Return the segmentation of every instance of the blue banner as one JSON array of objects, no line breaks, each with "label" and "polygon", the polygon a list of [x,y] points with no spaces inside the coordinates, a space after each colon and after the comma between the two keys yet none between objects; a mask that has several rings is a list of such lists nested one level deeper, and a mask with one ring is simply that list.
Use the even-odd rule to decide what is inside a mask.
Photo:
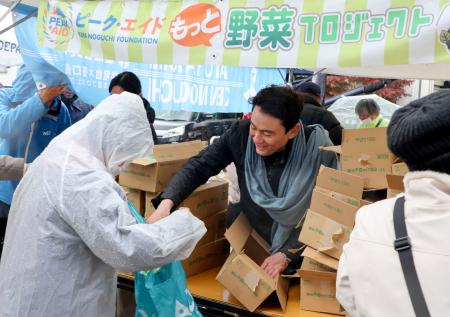
[{"label": "blue banner", "polygon": [[283,85],[285,70],[235,67],[230,67],[219,65],[154,65],[106,60],[102,60],[37,46],[37,18],[31,18],[15,28],[16,34],[24,61],[31,71],[36,82],[42,87],[60,84],[69,84],[81,99],[89,104],[96,105],[109,94],[108,89],[110,80],[119,73],[125,71],[134,72],[141,80],[143,92],[143,96],[147,98],[154,109],[185,110],[199,112],[250,112],[248,98],[254,96],[258,90],[268,85],[274,84]]}]

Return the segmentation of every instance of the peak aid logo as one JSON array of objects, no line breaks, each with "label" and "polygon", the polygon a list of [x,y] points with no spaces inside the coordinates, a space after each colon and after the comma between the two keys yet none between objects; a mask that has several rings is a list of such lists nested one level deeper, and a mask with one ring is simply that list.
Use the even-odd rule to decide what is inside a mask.
[{"label": "peak aid logo", "polygon": [[437,24],[437,28],[440,42],[447,47],[448,52],[450,53],[450,5],[447,5],[442,12]]},{"label": "peak aid logo", "polygon": [[57,3],[53,3],[53,4],[49,2],[46,8],[44,9],[42,17],[42,22],[44,26],[44,33],[46,38],[49,42],[54,44],[61,45],[66,43],[70,41],[74,36],[74,31],[72,19],[72,9],[70,5],[65,3],[65,9]]},{"label": "peak aid logo", "polygon": [[213,36],[221,31],[221,13],[219,9],[213,5],[209,4],[197,4],[188,7],[179,13],[171,22],[169,30],[169,33],[174,42],[180,45],[192,47],[200,45],[211,46],[210,40]]}]

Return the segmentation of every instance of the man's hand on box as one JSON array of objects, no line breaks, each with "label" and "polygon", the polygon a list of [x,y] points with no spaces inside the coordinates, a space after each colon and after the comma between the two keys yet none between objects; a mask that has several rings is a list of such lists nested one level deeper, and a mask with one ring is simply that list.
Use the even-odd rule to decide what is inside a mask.
[{"label": "man's hand on box", "polygon": [[288,265],[288,260],[285,254],[281,252],[278,252],[266,258],[261,266],[263,270],[267,273],[273,278],[275,278],[275,277],[286,269]]},{"label": "man's hand on box", "polygon": [[169,199],[166,199],[162,200],[155,212],[151,214],[151,216],[146,219],[147,223],[154,223],[159,220],[170,215],[171,210],[174,205],[173,201]]}]

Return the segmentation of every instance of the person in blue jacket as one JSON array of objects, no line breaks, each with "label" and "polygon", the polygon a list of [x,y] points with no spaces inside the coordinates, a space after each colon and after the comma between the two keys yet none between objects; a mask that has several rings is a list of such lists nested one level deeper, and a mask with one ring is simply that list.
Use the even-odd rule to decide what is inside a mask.
[{"label": "person in blue jacket", "polygon": [[[58,97],[64,90],[64,85],[51,86],[37,91],[35,83],[31,74],[23,64],[18,71],[17,77],[12,84],[12,88],[6,88],[0,89],[0,155],[7,155],[19,158],[24,158],[24,163],[30,163],[41,153],[54,137],[71,125],[70,117],[67,109]],[[0,257],[1,253],[9,209],[18,181],[0,181]]]}]

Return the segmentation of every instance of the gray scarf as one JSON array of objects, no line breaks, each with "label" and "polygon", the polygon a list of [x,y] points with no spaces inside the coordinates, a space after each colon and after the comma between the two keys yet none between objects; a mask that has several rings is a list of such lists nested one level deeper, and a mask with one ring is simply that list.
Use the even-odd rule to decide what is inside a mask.
[{"label": "gray scarf", "polygon": [[271,253],[275,253],[283,247],[292,231],[300,221],[309,207],[313,188],[321,164],[330,167],[336,168],[337,162],[335,153],[322,151],[318,147],[333,145],[328,136],[328,132],[320,125],[312,125],[313,130],[306,144],[303,125],[301,123],[301,131],[294,140],[278,186],[278,193],[274,194],[269,183],[263,158],[257,154],[254,142],[250,136],[247,144],[245,160],[245,171],[246,183],[250,196],[255,203],[266,210],[274,221],[271,232],[271,238],[272,242]]}]

